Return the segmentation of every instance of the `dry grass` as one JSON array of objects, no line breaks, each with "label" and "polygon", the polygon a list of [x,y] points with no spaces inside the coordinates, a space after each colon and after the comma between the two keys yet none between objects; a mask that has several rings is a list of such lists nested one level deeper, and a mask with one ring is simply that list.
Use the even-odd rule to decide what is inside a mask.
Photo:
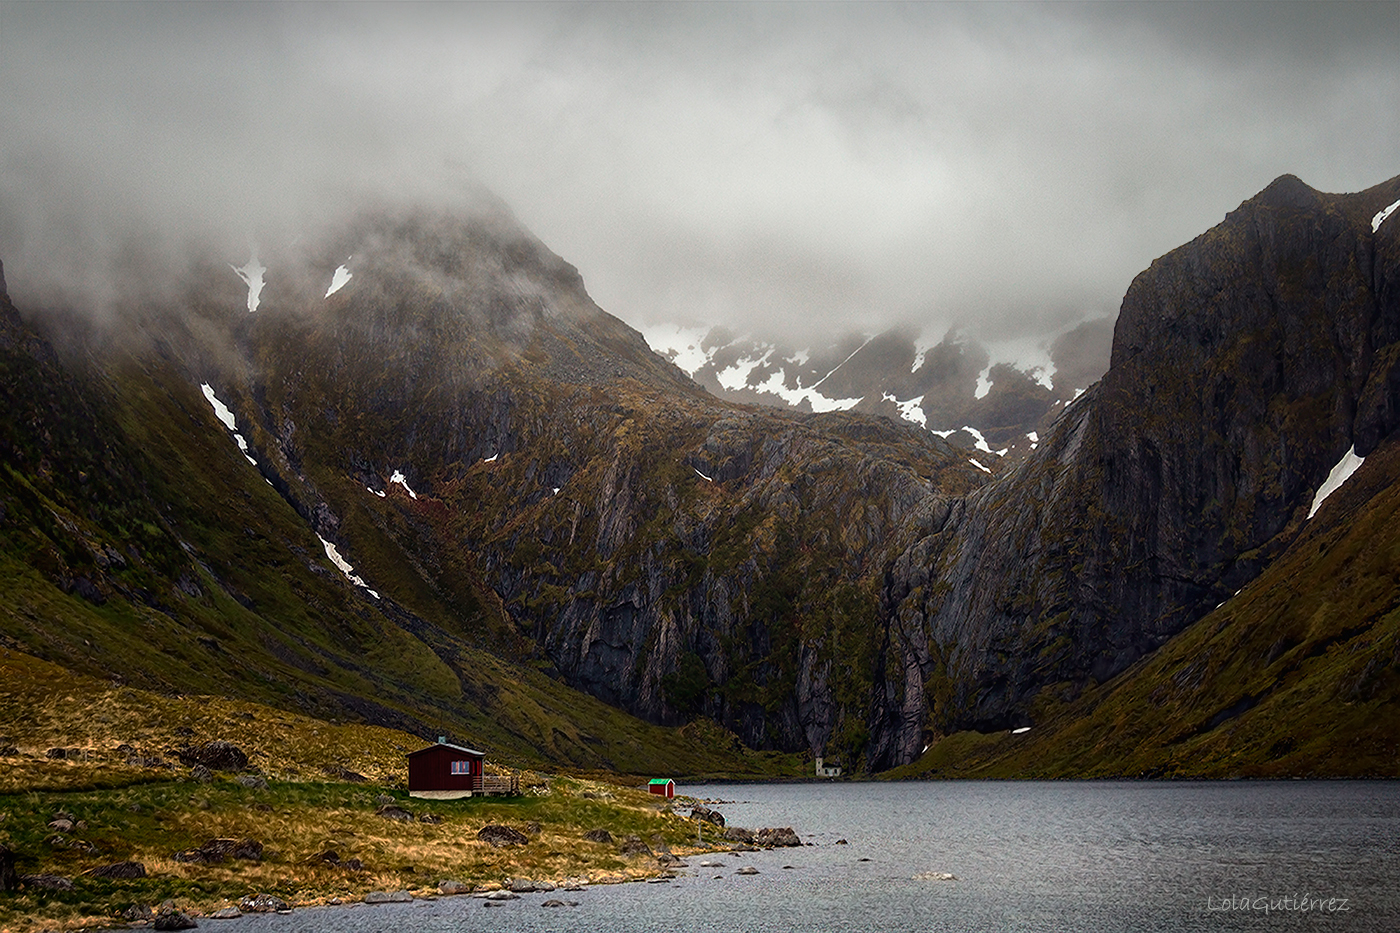
[{"label": "dry grass", "polygon": [[[423,744],[416,737],[390,729],[356,724],[338,725],[248,702],[205,696],[170,697],[87,678],[23,654],[0,647],[0,744],[18,747],[19,755],[5,759],[0,776],[0,794],[25,790],[112,786],[159,779],[160,771],[126,765],[131,754],[117,749],[124,744],[136,748],[138,757],[161,758],[178,766],[173,752],[181,746],[220,739],[232,742],[249,755],[251,765],[269,778],[321,778],[329,767],[345,767],[379,784],[397,786],[407,780],[405,753]],[[48,748],[80,749],[84,758],[76,761],[46,759]]]},{"label": "dry grass", "polygon": [[[404,889],[427,894],[446,878],[490,888],[519,877],[556,882],[604,883],[654,876],[660,871],[654,857],[619,855],[618,846],[585,841],[582,833],[601,826],[620,840],[631,833],[649,841],[658,836],[678,854],[688,853],[694,825],[657,798],[611,781],[523,772],[521,797],[428,801],[407,798],[405,753],[422,743],[411,735],[383,728],[332,724],[249,703],[206,697],[167,697],[89,680],[20,653],[0,649],[0,746],[17,746],[19,754],[0,758],[0,841],[19,853],[21,874],[51,873],[74,879],[75,891],[0,893],[0,932],[109,925],[125,907],[174,899],[182,909],[205,913],[257,892],[269,892],[301,905],[362,898],[367,891]],[[244,787],[228,774],[202,784],[174,757],[174,749],[215,739],[229,740],[244,750],[269,787]],[[214,838],[253,839],[264,845],[263,860],[200,864],[177,861],[173,856]],[[475,834],[487,823],[505,823],[523,831],[540,824],[526,845],[497,849],[478,841]],[[142,862],[149,877],[128,882],[84,877],[91,868],[125,859]],[[431,815],[441,822],[398,822],[375,814],[384,794],[417,817]],[[163,758],[171,768],[129,766],[124,743],[142,756]],[[61,811],[81,822],[70,833],[55,833],[46,824]],[[328,767],[343,767],[371,779],[365,784],[347,783],[326,774]],[[52,760],[45,753],[54,746],[86,752],[80,760]],[[353,872],[342,864],[358,858],[366,870]],[[342,865],[321,858],[335,851]]]}]

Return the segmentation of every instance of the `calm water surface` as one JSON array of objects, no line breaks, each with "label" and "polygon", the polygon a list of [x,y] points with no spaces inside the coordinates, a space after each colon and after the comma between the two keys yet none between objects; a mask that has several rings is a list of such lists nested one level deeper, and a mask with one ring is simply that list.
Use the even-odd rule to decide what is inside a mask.
[{"label": "calm water surface", "polygon": [[[984,931],[1119,933],[1126,931],[1400,931],[1400,782],[1171,783],[934,782],[930,783],[684,786],[683,793],[726,801],[716,806],[733,825],[794,827],[809,846],[767,852],[690,857],[681,877],[669,883],[599,886],[580,892],[529,895],[494,908],[466,896],[409,904],[298,910],[289,914],[200,923],[228,933],[377,933],[381,931],[561,931],[671,933],[678,931]],[[580,902],[575,908],[543,909],[540,904],[551,896]],[[914,880],[924,871],[951,872],[956,881]],[[760,875],[735,875],[745,864],[759,868]],[[701,860],[724,862],[723,868],[700,868]]]}]

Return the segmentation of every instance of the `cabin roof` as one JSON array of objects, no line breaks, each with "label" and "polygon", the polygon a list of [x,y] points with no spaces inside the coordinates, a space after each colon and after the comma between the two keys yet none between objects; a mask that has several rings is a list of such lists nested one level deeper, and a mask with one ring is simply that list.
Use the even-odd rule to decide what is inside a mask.
[{"label": "cabin roof", "polygon": [[413,757],[419,755],[438,749],[443,748],[477,757],[484,758],[485,754],[484,752],[444,742],[440,742],[432,744],[413,752],[408,753],[408,757]]},{"label": "cabin roof", "polygon": [[649,785],[661,785],[674,783],[673,779],[667,778],[654,778],[649,781]]}]

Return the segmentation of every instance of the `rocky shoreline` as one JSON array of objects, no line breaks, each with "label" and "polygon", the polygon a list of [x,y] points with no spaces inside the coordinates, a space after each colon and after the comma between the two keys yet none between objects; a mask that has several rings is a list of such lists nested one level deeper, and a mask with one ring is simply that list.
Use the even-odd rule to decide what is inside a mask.
[{"label": "rocky shoreline", "polygon": [[[0,889],[40,908],[55,897],[89,905],[56,926],[63,929],[192,929],[206,921],[235,919],[249,914],[288,913],[301,909],[428,901],[457,896],[476,898],[490,908],[532,893],[552,895],[541,906],[567,908],[579,904],[566,895],[596,885],[635,882],[663,883],[679,876],[698,857],[700,870],[724,866],[710,857],[804,845],[792,827],[747,828],[728,825],[722,813],[704,803],[684,799],[661,804],[638,791],[559,788],[554,790],[589,802],[589,810],[609,796],[633,812],[650,812],[657,828],[645,839],[637,831],[618,834],[600,825],[576,833],[582,844],[563,855],[565,838],[577,832],[555,822],[493,820],[474,828],[455,815],[428,810],[415,815],[401,799],[380,793],[371,814],[383,831],[427,835],[490,860],[495,878],[483,880],[479,859],[475,870],[401,868],[397,874],[370,870],[361,858],[327,848],[300,857],[287,850],[285,840],[214,836],[156,859],[146,857],[107,862],[65,875],[50,865],[42,872],[22,874],[15,870],[15,860],[36,861],[0,845]],[[88,838],[105,818],[86,807],[87,820],[65,810],[51,810],[46,841],[50,847],[98,850]],[[142,890],[165,891],[172,876],[197,882],[189,895],[147,900],[139,895]],[[280,879],[281,884],[249,883],[241,896],[227,890],[241,878]],[[419,884],[382,886],[391,877],[410,878],[415,874],[427,875]],[[214,886],[226,889],[222,900],[194,893]],[[540,860],[541,847],[562,858],[551,863]],[[343,829],[341,835],[367,843],[364,835]],[[286,879],[300,875],[293,895]],[[747,865],[738,874],[756,874],[758,870]],[[694,826],[696,841],[683,840]]]}]

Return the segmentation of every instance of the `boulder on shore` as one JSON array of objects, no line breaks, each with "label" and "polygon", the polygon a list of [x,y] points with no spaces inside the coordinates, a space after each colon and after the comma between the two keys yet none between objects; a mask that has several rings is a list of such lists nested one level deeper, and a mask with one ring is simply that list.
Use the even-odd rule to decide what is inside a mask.
[{"label": "boulder on shore", "polygon": [[264,913],[277,912],[290,909],[288,902],[276,896],[264,893],[259,893],[246,896],[240,901],[238,906],[240,910],[246,913]]},{"label": "boulder on shore", "polygon": [[726,826],[726,821],[724,816],[716,810],[698,804],[691,810],[691,816],[722,828]]},{"label": "boulder on shore", "polygon": [[802,845],[800,839],[793,829],[789,827],[781,828],[767,828],[761,829],[754,835],[754,842],[758,845],[766,847],[793,847]]},{"label": "boulder on shore", "polygon": [[461,881],[450,879],[446,879],[438,883],[438,892],[442,895],[458,895],[469,894],[474,890],[473,886]]}]

